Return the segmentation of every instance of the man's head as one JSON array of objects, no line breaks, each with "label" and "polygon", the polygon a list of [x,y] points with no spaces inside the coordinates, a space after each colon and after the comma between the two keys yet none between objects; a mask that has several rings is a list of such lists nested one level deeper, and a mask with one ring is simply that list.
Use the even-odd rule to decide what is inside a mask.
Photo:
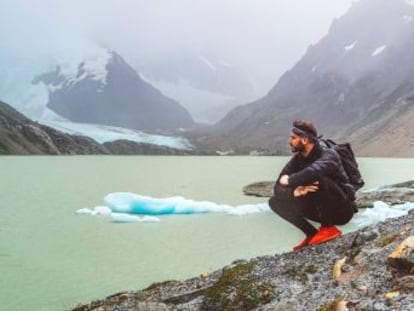
[{"label": "man's head", "polygon": [[300,152],[306,155],[312,150],[317,140],[317,131],[313,123],[309,121],[295,120],[290,134],[289,144],[291,148],[292,152]]}]

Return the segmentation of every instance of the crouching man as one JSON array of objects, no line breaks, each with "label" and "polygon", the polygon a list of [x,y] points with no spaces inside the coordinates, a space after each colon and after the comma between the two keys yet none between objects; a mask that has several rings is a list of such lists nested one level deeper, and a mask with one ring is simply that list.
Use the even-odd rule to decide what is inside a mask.
[{"label": "crouching man", "polygon": [[[269,205],[274,212],[304,232],[306,238],[292,249],[297,250],[309,245],[319,244],[333,239],[341,235],[341,231],[335,226],[347,224],[352,218],[354,213],[355,192],[345,172],[338,154],[335,150],[322,148],[317,138],[317,131],[313,123],[307,121],[295,120],[290,135],[289,144],[294,155],[282,170],[274,186],[274,194],[269,201]],[[308,220],[320,223],[320,228],[316,229]]]}]

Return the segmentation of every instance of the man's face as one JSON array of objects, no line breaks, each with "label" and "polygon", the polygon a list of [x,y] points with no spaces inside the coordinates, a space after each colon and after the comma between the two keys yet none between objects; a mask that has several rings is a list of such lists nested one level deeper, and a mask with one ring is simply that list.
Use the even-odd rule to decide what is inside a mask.
[{"label": "man's face", "polygon": [[302,141],[303,139],[303,137],[301,137],[292,132],[290,133],[289,144],[293,153],[305,151],[305,147]]}]

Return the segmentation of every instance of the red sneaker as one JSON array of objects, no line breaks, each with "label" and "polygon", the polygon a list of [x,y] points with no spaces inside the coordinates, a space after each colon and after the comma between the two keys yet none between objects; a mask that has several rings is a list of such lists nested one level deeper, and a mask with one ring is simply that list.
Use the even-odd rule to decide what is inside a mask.
[{"label": "red sneaker", "polygon": [[313,245],[323,243],[341,236],[342,232],[336,227],[335,226],[331,226],[327,227],[321,226],[317,233],[313,236],[309,242],[309,245]]},{"label": "red sneaker", "polygon": [[294,251],[298,250],[304,247],[309,245],[309,243],[312,238],[313,237],[306,237],[305,239],[295,246],[293,248]]}]

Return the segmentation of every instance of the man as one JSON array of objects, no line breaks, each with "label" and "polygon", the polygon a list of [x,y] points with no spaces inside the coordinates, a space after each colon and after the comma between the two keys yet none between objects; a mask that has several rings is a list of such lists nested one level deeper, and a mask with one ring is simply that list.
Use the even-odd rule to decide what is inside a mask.
[{"label": "man", "polygon": [[[297,250],[309,245],[313,245],[325,242],[340,236],[342,232],[334,225],[343,225],[350,221],[354,213],[355,191],[345,172],[338,154],[332,149],[324,149],[319,143],[315,126],[309,121],[295,120],[290,135],[289,144],[294,155],[282,170],[275,184],[274,194],[269,201],[269,205],[274,212],[304,232],[307,237],[292,249]],[[321,224],[319,231],[307,220],[311,220]]]}]

